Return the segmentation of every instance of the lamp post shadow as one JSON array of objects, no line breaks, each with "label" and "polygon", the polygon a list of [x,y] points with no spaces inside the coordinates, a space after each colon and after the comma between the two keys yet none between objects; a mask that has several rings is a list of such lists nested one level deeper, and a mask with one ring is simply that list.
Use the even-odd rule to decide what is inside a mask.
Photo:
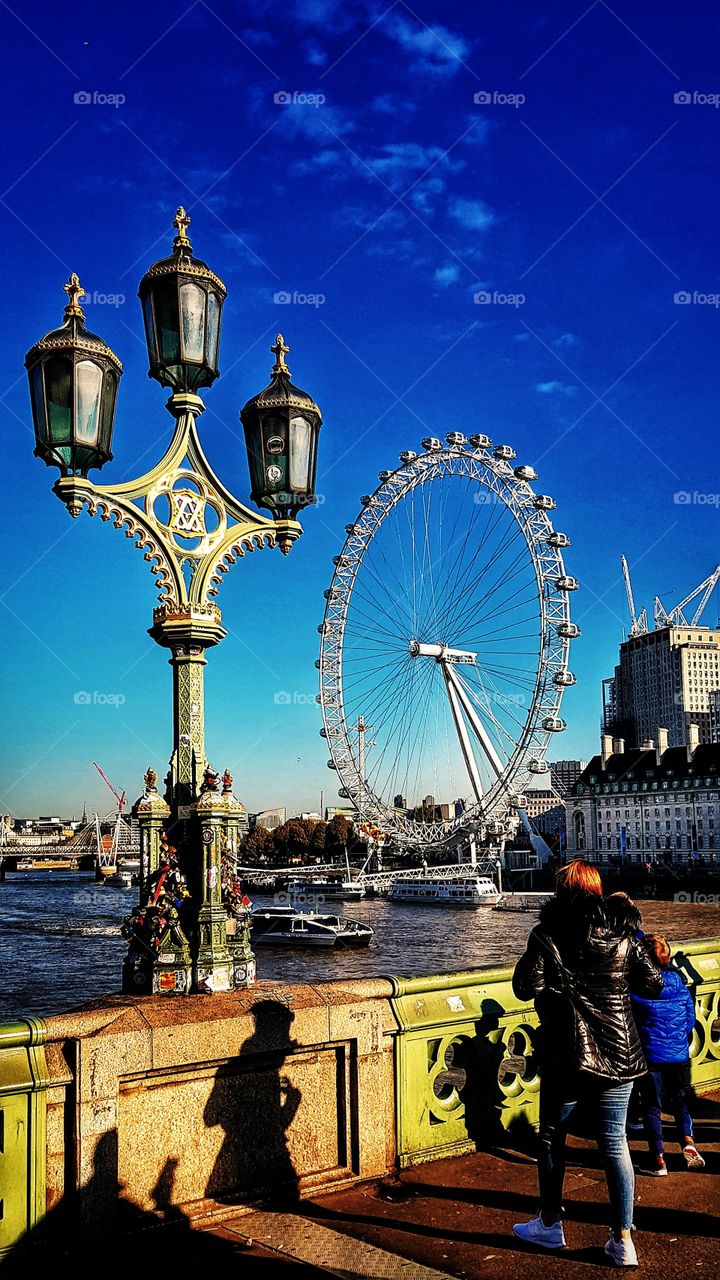
[{"label": "lamp post shadow", "polygon": [[240,1047],[237,1057],[218,1073],[204,1112],[205,1126],[224,1128],[225,1137],[205,1190],[206,1197],[225,1203],[256,1203],[285,1207],[299,1202],[299,1180],[288,1147],[287,1134],[300,1104],[302,1094],[282,1072],[282,1066],[299,1045],[289,1036],[294,1014],[283,1002],[267,999],[255,1003],[251,1009],[255,1022],[254,1032]]}]

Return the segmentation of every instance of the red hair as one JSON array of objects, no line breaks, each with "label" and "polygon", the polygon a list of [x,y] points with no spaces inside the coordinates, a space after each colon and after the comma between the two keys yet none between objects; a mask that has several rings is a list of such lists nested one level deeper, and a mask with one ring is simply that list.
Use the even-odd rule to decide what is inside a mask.
[{"label": "red hair", "polygon": [[643,943],[659,968],[669,968],[671,954],[669,945],[664,937],[658,934],[649,933],[644,936]]},{"label": "red hair", "polygon": [[598,869],[582,859],[577,858],[559,868],[556,874],[556,893],[564,895],[577,895],[581,894],[598,896],[602,896],[602,883]]}]

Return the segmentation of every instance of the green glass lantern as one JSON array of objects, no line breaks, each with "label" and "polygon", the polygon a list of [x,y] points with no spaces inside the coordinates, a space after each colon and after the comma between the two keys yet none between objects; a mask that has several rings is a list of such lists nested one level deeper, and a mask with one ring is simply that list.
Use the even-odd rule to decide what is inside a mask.
[{"label": "green glass lantern", "polygon": [[177,211],[173,224],[177,231],[173,244],[173,256],[157,261],[146,273],[138,288],[142,304],[150,368],[149,375],[176,392],[197,393],[203,386],[210,386],[219,375],[218,360],[221,313],[226,294],[225,286],[206,264],[192,256],[192,246],[187,234],[190,219],[182,205]]},{"label": "green glass lantern", "polygon": [[315,485],[319,431],[322,423],[320,409],[309,394],[294,386],[284,357],[289,351],[282,334],[278,334],[274,345],[270,349],[276,356],[269,386],[246,403],[240,415],[245,435],[251,481],[251,497],[256,504],[271,511],[275,519],[295,518],[303,507],[316,502]]},{"label": "green glass lantern", "polygon": [[25,363],[28,371],[36,441],[35,454],[48,465],[58,467],[63,475],[79,475],[85,477],[91,468],[100,468],[112,458],[111,445],[118,386],[122,371],[121,362],[102,339],[85,328],[83,311],[78,300],[85,294],[74,272],[64,288],[70,299],[64,313],[65,324],[46,335],[27,352]]}]

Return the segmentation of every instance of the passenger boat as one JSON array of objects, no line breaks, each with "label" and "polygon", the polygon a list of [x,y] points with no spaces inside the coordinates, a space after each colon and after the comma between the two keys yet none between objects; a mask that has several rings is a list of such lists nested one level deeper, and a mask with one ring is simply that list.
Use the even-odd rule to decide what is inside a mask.
[{"label": "passenger boat", "polygon": [[322,900],[360,900],[365,897],[366,890],[362,884],[348,878],[340,880],[299,880],[291,881],[287,890],[294,899],[303,897],[307,900],[315,898]]},{"label": "passenger boat", "polygon": [[473,875],[464,875],[449,879],[434,879],[430,877],[420,880],[409,877],[398,877],[393,880],[389,896],[390,901],[408,903],[480,907],[494,907],[501,901],[502,895],[490,878]]},{"label": "passenger boat", "polygon": [[373,935],[373,929],[366,924],[332,915],[299,912],[288,906],[257,907],[250,915],[253,945],[312,947],[330,948],[337,947],[360,947],[368,945]]}]

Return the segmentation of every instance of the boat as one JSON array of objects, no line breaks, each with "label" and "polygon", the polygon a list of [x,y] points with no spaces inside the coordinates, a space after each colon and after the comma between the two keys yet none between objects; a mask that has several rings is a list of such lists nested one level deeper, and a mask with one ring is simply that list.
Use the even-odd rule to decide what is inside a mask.
[{"label": "boat", "polygon": [[288,891],[293,899],[305,898],[307,900],[360,900],[365,897],[366,891],[364,885],[354,880],[349,879],[327,880],[318,879],[316,880],[299,880],[291,881],[288,887]]},{"label": "boat", "polygon": [[502,894],[490,878],[476,875],[463,875],[446,879],[398,877],[392,881],[389,897],[390,901],[412,904],[446,905],[480,907],[494,907],[502,900]]},{"label": "boat", "polygon": [[253,945],[285,946],[331,948],[335,947],[354,948],[368,945],[374,933],[373,929],[366,924],[332,915],[299,912],[290,906],[270,906],[253,910],[250,915]]}]

